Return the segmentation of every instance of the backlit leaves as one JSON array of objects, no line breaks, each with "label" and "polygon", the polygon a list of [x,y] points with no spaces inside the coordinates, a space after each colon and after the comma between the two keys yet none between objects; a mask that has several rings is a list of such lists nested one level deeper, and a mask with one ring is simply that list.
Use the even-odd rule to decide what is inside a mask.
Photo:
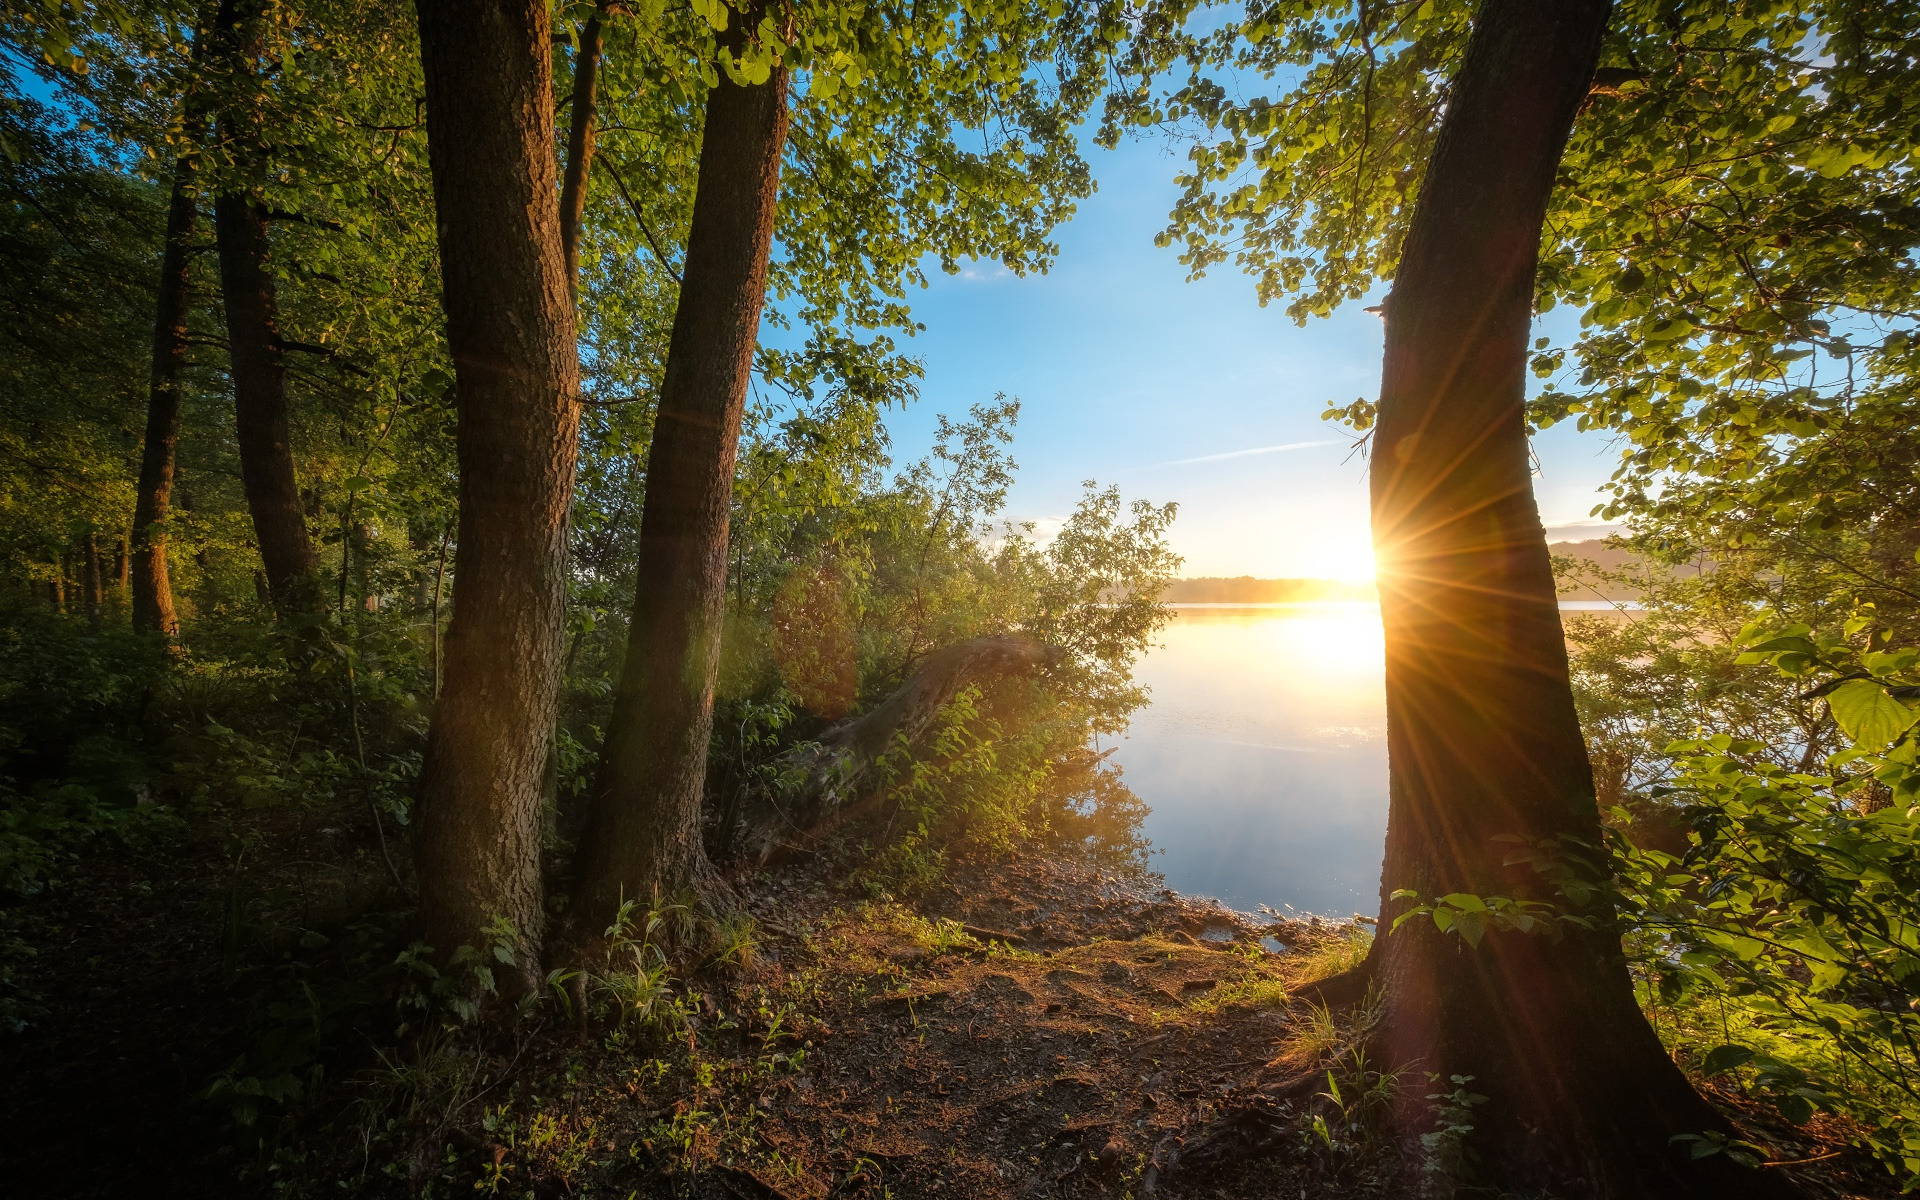
[{"label": "backlit leaves", "polygon": [[1875,751],[1883,749],[1914,724],[1920,715],[1890,695],[1883,684],[1869,680],[1854,680],[1842,684],[1827,697],[1835,721],[1848,737],[1863,749]]}]

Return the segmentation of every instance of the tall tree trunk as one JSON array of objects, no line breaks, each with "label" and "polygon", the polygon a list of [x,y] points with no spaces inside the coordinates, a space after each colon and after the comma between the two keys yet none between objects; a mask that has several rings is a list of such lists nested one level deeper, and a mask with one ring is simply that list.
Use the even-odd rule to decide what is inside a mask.
[{"label": "tall tree trunk", "polygon": [[566,274],[571,291],[577,296],[580,230],[594,150],[598,76],[602,47],[602,22],[605,6],[598,5],[581,29],[575,62],[566,163],[560,202],[561,238]]},{"label": "tall tree trunk", "polygon": [[[1391,893],[1528,896],[1568,905],[1541,874],[1514,860],[1520,844],[1553,845],[1577,868],[1604,873],[1592,776],[1571,693],[1567,655],[1546,543],[1531,486],[1523,391],[1533,288],[1545,212],[1563,146],[1591,78],[1609,11],[1609,0],[1485,0],[1476,17],[1386,306],[1386,352],[1370,484],[1385,640],[1391,797],[1382,890],[1382,932],[1407,905]],[[1670,1060],[1636,1004],[1612,909],[1595,902],[1582,911],[1597,928],[1564,927],[1558,934],[1489,931],[1477,947],[1420,916],[1381,936],[1373,964],[1387,1002],[1381,1034],[1390,1064],[1443,1081],[1411,1092],[1452,1091],[1457,1074],[1490,1100],[1473,1114],[1473,1141],[1496,1184],[1547,1187],[1557,1194],[1632,1197],[1710,1194],[1724,1187],[1765,1195],[1784,1187],[1776,1177],[1736,1168],[1724,1154],[1692,1163],[1670,1135],[1726,1127]]]},{"label": "tall tree trunk", "polygon": [[[309,588],[314,559],[301,505],[290,441],[282,345],[278,323],[276,286],[269,267],[270,242],[264,212],[244,191],[227,191],[215,201],[215,224],[235,402],[237,440],[244,491],[275,610],[283,616],[307,602],[295,593]],[[217,37],[234,79],[247,88],[255,86],[255,61],[262,49],[259,3],[230,0],[221,6]],[[243,168],[257,158],[260,138],[258,106],[244,94],[225,108],[220,121],[220,135]]]},{"label": "tall tree trunk", "polygon": [[223,295],[228,330],[242,483],[268,584],[276,609],[283,615],[307,602],[299,593],[309,588],[314,557],[302,510],[290,442],[288,408],[277,315],[276,288],[267,264],[269,243],[265,218],[258,207],[245,195],[229,194],[217,198],[215,209]]},{"label": "tall tree trunk", "polygon": [[577,451],[578,373],[573,320],[560,245],[553,144],[549,9],[543,0],[419,0],[418,7],[449,346],[456,366],[460,489],[452,621],[445,640],[444,680],[428,739],[418,848],[424,930],[441,952],[491,939],[489,925],[504,919],[517,945],[520,987],[538,986],[543,913],[540,867],[540,783],[553,728],[561,643],[567,520]]},{"label": "tall tree trunk", "polygon": [[[560,233],[566,278],[578,328],[578,269],[580,232],[595,145],[597,82],[602,50],[602,23],[607,4],[602,0],[581,28],[573,68],[572,100],[565,166],[562,175],[560,206]],[[556,704],[555,727],[542,777],[542,817],[550,823],[557,812],[562,705]],[[573,655],[570,649],[560,673],[559,687],[563,696]],[[572,648],[578,650],[577,634]]]},{"label": "tall tree trunk", "polygon": [[84,535],[81,548],[82,560],[82,576],[86,608],[89,621],[97,629],[102,625],[104,613],[104,575],[97,538],[94,532],[90,531]]},{"label": "tall tree trunk", "polygon": [[167,558],[167,533],[180,423],[179,375],[186,355],[186,328],[189,299],[190,242],[196,222],[196,203],[189,189],[193,166],[188,155],[176,158],[164,240],[151,359],[147,418],[136,496],[129,561],[133,628],[174,638],[178,633]]},{"label": "tall tree trunk", "polygon": [[577,933],[593,933],[621,900],[692,889],[716,896],[699,828],[725,592],[729,521],[738,437],[763,303],[788,115],[786,71],[777,68],[765,85],[741,86],[722,75],[709,95],[687,255],[648,463],[638,556],[638,583],[627,648],[585,835],[576,897]]}]

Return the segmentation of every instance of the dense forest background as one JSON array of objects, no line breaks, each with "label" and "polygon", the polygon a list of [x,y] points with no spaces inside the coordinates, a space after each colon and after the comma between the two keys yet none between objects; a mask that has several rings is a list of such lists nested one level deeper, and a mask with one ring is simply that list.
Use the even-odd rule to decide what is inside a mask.
[{"label": "dense forest background", "polygon": [[[1178,1009],[1195,1030],[1290,1010],[1292,1081],[1170,1109],[1158,1098],[1044,1186],[1118,1196],[1268,1161],[1251,1187],[1394,1195],[1500,1186],[1623,1195],[1848,1193],[1920,1181],[1920,403],[1918,14],[1859,0],[1640,2],[693,4],[446,4],[9,2],[0,31],[0,1035],[21,1079],[4,1118],[23,1169],[78,1194],[121,1194],[157,1162],[181,1192],[744,1194],[875,1192],[895,1159],[770,1150],[754,1131],[769,1078],[812,1088],[797,1026],[829,1044],[822,976],[766,975],[808,955],[911,982],[832,941],[825,909],[918,946],[905,962],[1038,954],[1039,937],[910,908],[1024,853],[1117,878],[1139,869],[1139,802],[1095,747],[1146,700],[1130,674],[1174,600],[1250,600],[1249,581],[1182,581],[1166,536],[1176,510],[1094,484],[1050,540],[1003,519],[1020,403],[1002,395],[945,417],[924,460],[895,461],[885,420],[917,397],[910,297],[927,273],[981,259],[1045,271],[1102,143],[1166,136],[1188,154],[1164,240],[1197,272],[1231,264],[1304,323],[1393,279],[1382,394],[1334,410],[1372,453],[1397,788],[1378,928],[1286,933],[1313,954],[1266,966],[1253,930],[1231,996]],[[1550,564],[1526,479],[1525,432],[1570,419],[1623,447],[1602,519],[1627,525],[1619,552]],[[1568,594],[1641,595],[1638,619],[1554,613],[1554,566]],[[603,1150],[578,1106],[619,1094],[645,1100]],[[1529,318],[1565,305],[1583,313],[1567,345],[1530,337]],[[998,1166],[961,1186],[1011,1192],[1020,1176]]]}]

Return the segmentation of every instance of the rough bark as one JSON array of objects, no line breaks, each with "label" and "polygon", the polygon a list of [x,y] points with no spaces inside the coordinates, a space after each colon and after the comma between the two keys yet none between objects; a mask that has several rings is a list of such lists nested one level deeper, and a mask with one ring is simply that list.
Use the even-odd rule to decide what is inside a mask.
[{"label": "rough bark", "polygon": [[560,247],[553,142],[548,6],[540,0],[420,0],[418,8],[449,347],[456,367],[460,487],[452,620],[445,637],[443,683],[428,738],[418,849],[424,931],[440,951],[491,940],[487,926],[503,918],[518,940],[519,985],[537,987],[542,919],[539,787],[553,729],[563,612],[567,517],[576,460],[578,367],[572,313]]},{"label": "rough bark", "polygon": [[579,237],[594,149],[598,75],[602,49],[602,19],[606,8],[603,3],[597,7],[581,28],[575,61],[567,151],[566,169],[563,177],[560,207],[562,248],[569,287],[577,297],[578,281]]},{"label": "rough bark", "polygon": [[[1546,207],[1570,126],[1591,79],[1609,9],[1607,0],[1485,0],[1476,17],[1386,306],[1385,360],[1370,483],[1385,639],[1391,797],[1382,890],[1381,931],[1406,907],[1393,890],[1563,899],[1526,864],[1505,865],[1525,842],[1600,845],[1600,825],[1588,757],[1575,711],[1549,556],[1531,487],[1523,395],[1533,284]],[[1491,1183],[1571,1195],[1633,1197],[1785,1192],[1776,1174],[1741,1170],[1721,1154],[1694,1163],[1670,1136],[1725,1126],[1670,1060],[1636,1005],[1612,912],[1596,905],[1585,910],[1597,929],[1564,928],[1561,936],[1490,931],[1477,948],[1421,916],[1382,936],[1372,963],[1387,1000],[1381,1037],[1387,1057],[1416,1081],[1464,1074],[1489,1103],[1474,1112],[1474,1139]]]},{"label": "rough bark", "polygon": [[[562,176],[560,206],[560,235],[566,278],[578,325],[578,274],[579,240],[594,147],[598,76],[602,43],[602,19],[606,11],[605,3],[598,4],[580,31],[574,65],[566,159]],[[543,811],[550,817],[557,813],[561,714],[556,710],[556,726],[543,774],[542,791]],[[563,664],[559,684],[564,691],[568,670]]]},{"label": "rough bark", "polygon": [[627,650],[581,850],[575,908],[581,929],[599,930],[622,899],[694,889],[713,899],[719,895],[702,842],[700,820],[725,591],[729,518],[739,431],[763,303],[788,113],[786,71],[776,69],[765,85],[738,86],[723,73],[708,97],[699,172],[681,289],[649,457],[638,556],[638,584]]},{"label": "rough bark", "polygon": [[906,683],[864,715],[834,725],[816,740],[801,744],[781,756],[774,785],[751,793],[743,809],[738,843],[742,858],[755,865],[765,864],[783,852],[806,848],[857,804],[868,791],[874,766],[895,742],[916,743],[932,725],[945,705],[965,686],[998,677],[1029,673],[1051,662],[1055,653],[1034,638],[1018,635],[982,637],[944,648],[926,657]]},{"label": "rough bark", "polygon": [[[215,200],[215,224],[236,416],[236,436],[244,490],[271,596],[282,617],[300,606],[315,562],[303,514],[290,442],[287,397],[275,282],[269,265],[270,243],[265,215],[254,199],[243,191],[227,191]],[[217,42],[234,79],[251,89],[261,44],[259,4],[230,0],[220,8]],[[241,95],[220,114],[220,137],[243,171],[257,159],[260,137],[258,108]]]},{"label": "rough bark", "polygon": [[176,159],[168,210],[157,296],[146,426],[137,487],[130,550],[131,619],[134,628],[172,638],[178,635],[167,557],[167,534],[180,424],[179,377],[186,353],[186,329],[189,300],[190,243],[196,222],[196,205],[189,188],[193,167],[190,157]]}]

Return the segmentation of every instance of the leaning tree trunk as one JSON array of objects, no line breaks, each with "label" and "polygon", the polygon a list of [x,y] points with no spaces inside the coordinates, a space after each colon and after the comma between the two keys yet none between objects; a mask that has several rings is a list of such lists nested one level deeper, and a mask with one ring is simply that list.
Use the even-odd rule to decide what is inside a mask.
[{"label": "leaning tree trunk", "polygon": [[597,7],[581,28],[575,62],[565,172],[563,177],[560,205],[562,249],[569,286],[577,296],[578,282],[579,238],[594,150],[598,76],[602,47],[602,21],[605,8],[604,4]]},{"label": "leaning tree trunk", "polygon": [[[302,603],[297,593],[306,587],[314,562],[299,493],[289,436],[288,406],[275,283],[268,264],[270,247],[266,218],[259,204],[243,190],[228,190],[215,201],[216,236],[228,337],[242,483],[274,608],[284,617]],[[217,38],[233,79],[248,90],[257,86],[255,64],[262,44],[260,5],[246,0],[228,0],[220,9]],[[260,135],[258,106],[250,95],[237,96],[221,115],[219,134],[243,171],[258,160]]]},{"label": "leaning tree trunk", "polygon": [[137,486],[128,568],[133,628],[174,638],[179,631],[171,589],[167,555],[167,534],[180,424],[179,376],[185,360],[191,242],[196,221],[196,203],[189,189],[193,161],[185,154],[176,158],[164,240],[152,347],[147,418]]},{"label": "leaning tree trunk", "polygon": [[1385,636],[1390,802],[1375,975],[1385,991],[1382,1043],[1392,1066],[1410,1071],[1409,1095],[1453,1091],[1453,1075],[1490,1100],[1473,1114],[1473,1140],[1492,1183],[1606,1197],[1690,1196],[1735,1189],[1763,1194],[1784,1187],[1776,1178],[1737,1168],[1723,1155],[1693,1163],[1671,1135],[1726,1127],[1674,1066],[1636,1005],[1613,911],[1597,900],[1580,910],[1596,927],[1530,933],[1491,930],[1477,946],[1419,916],[1386,933],[1407,904],[1392,893],[1534,896],[1568,907],[1547,876],[1515,861],[1523,847],[1552,847],[1573,869],[1605,873],[1592,776],[1570,689],[1568,661],[1546,543],[1531,487],[1523,393],[1533,285],[1546,208],[1569,129],[1589,85],[1609,11],[1609,0],[1484,0],[1454,85],[1386,308],[1386,350],[1370,484]]},{"label": "leaning tree trunk", "polygon": [[571,307],[560,246],[553,145],[549,8],[542,0],[418,0],[430,155],[438,223],[448,338],[456,370],[460,489],[452,621],[445,640],[444,680],[428,738],[418,849],[423,923],[429,940],[443,952],[493,939],[488,927],[503,919],[517,944],[518,986],[538,986],[542,915],[540,784],[553,728],[562,626],[567,520],[577,451],[578,369]]},{"label": "leaning tree trunk", "polygon": [[743,808],[738,844],[742,858],[755,865],[765,864],[783,852],[811,847],[823,832],[859,810],[859,803],[872,789],[874,768],[892,746],[917,744],[962,687],[1001,677],[1028,674],[1054,660],[1055,652],[1041,642],[1023,635],[999,635],[978,638],[944,648],[925,658],[905,684],[864,715],[835,725],[815,740],[795,747],[776,761],[773,781],[751,793]]},{"label": "leaning tree trunk", "polygon": [[223,295],[227,323],[242,482],[272,600],[283,617],[303,603],[300,596],[315,565],[304,517],[290,444],[288,409],[274,283],[267,264],[269,246],[266,219],[256,204],[245,195],[229,194],[217,198],[215,210]]},{"label": "leaning tree trunk", "polygon": [[738,85],[723,72],[708,98],[699,172],[681,288],[649,457],[638,556],[638,582],[626,654],[583,842],[574,909],[580,935],[600,929],[622,900],[694,889],[713,902],[720,894],[703,846],[700,821],[725,592],[729,520],[739,431],[763,303],[788,115],[787,72],[776,68],[766,84]]},{"label": "leaning tree trunk", "polygon": [[[580,31],[575,61],[566,158],[561,181],[560,210],[560,239],[567,283],[574,306],[576,334],[579,326],[578,281],[579,238],[594,148],[597,88],[605,2],[598,4]],[[542,803],[545,812],[554,813],[558,795],[560,740],[562,714],[556,704],[555,728],[543,774]],[[561,668],[559,685],[563,693],[573,656],[571,650]],[[577,634],[572,647],[578,648]]]}]

